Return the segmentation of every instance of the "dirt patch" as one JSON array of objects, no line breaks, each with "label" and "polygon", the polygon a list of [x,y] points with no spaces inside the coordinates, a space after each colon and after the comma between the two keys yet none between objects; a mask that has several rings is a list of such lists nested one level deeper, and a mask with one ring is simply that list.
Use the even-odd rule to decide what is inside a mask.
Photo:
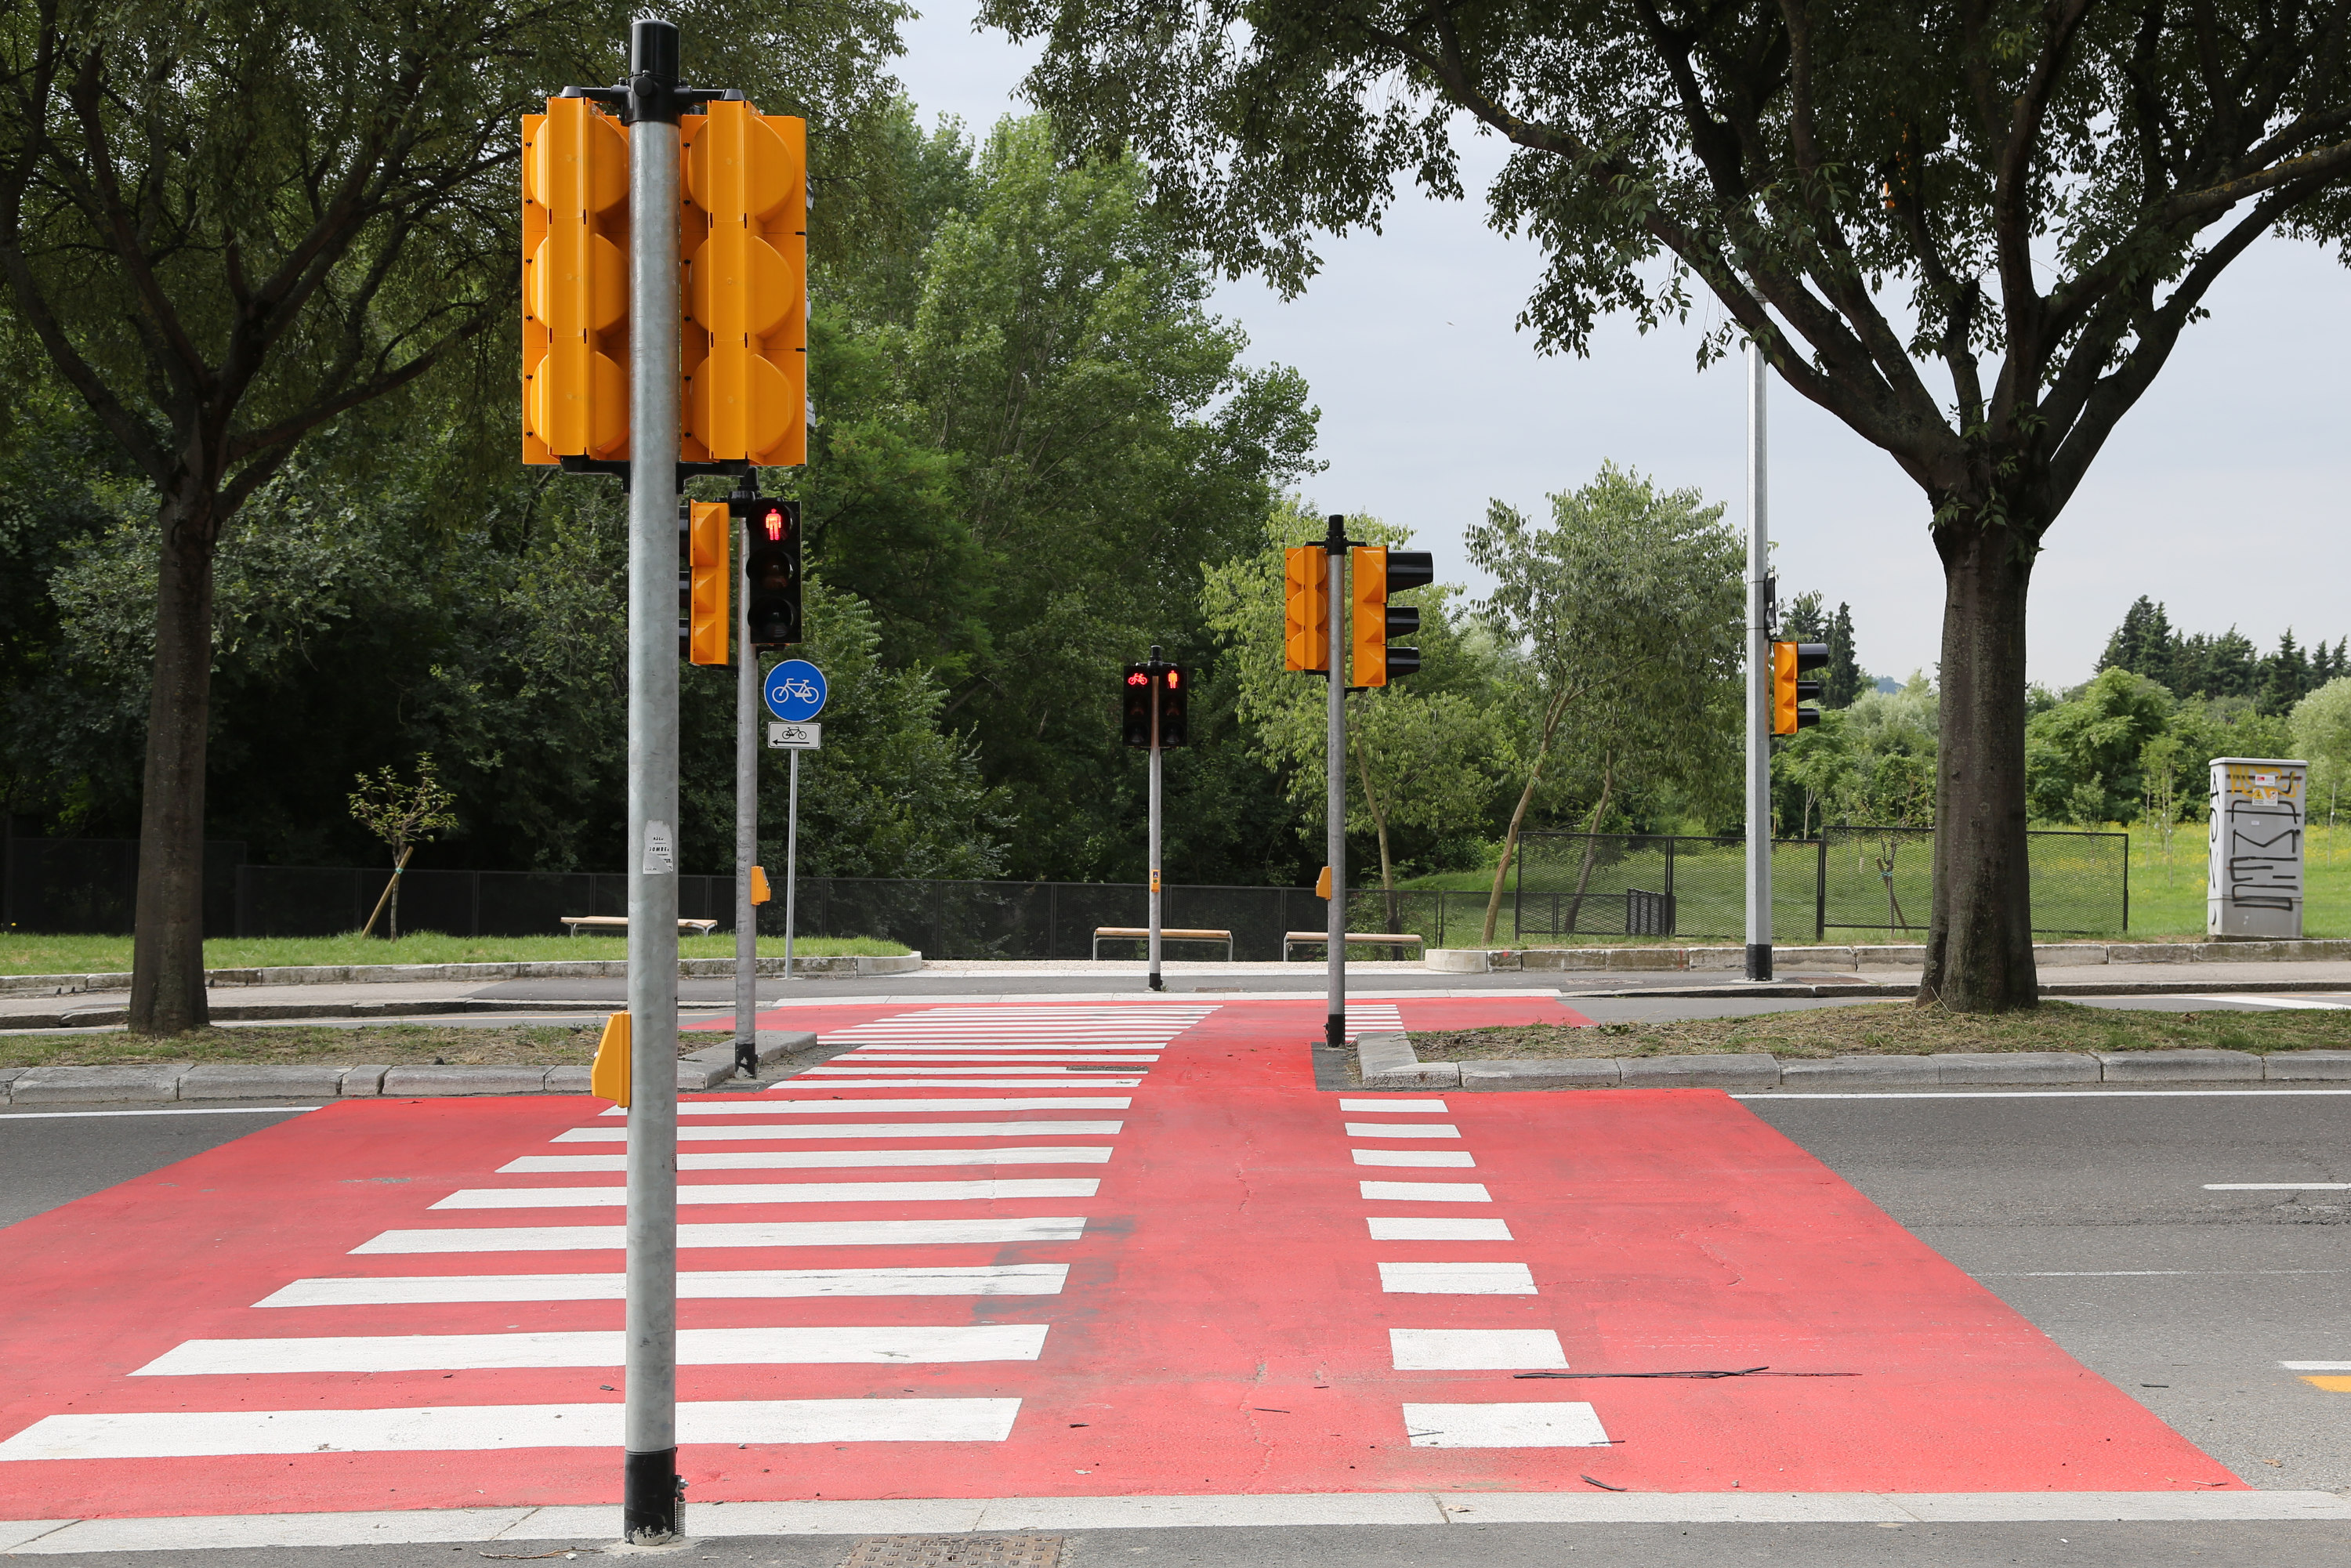
[{"label": "dirt patch", "polygon": [[[519,1025],[488,1028],[387,1025],[349,1029],[310,1025],[206,1029],[172,1037],[150,1038],[124,1034],[0,1038],[0,1067],[124,1064],[192,1060],[200,1063],[455,1065],[586,1065],[592,1062],[601,1032],[601,1022],[590,1026]],[[679,1055],[726,1043],[733,1037],[727,1030],[680,1032]]]},{"label": "dirt patch", "polygon": [[1608,1058],[1762,1051],[1791,1060],[1845,1055],[2022,1051],[2108,1051],[2220,1049],[2264,1053],[2311,1049],[2351,1049],[2351,1011],[2146,1011],[2046,1001],[2031,1012],[1979,1016],[1902,1001],[1880,1004],[1854,1004],[1750,1017],[1572,1026],[1535,1024],[1468,1030],[1412,1032],[1410,1044],[1424,1062],[1547,1058]]}]

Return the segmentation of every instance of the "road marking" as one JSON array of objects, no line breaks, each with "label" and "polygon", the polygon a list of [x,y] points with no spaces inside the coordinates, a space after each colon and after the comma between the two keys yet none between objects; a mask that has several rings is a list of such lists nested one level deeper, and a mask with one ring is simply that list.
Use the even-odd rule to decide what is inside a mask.
[{"label": "road marking", "polygon": [[[937,1149],[731,1152],[680,1155],[676,1161],[679,1170],[880,1167],[1016,1164],[1104,1164],[1113,1153],[1108,1146],[1017,1147]],[[626,1155],[522,1156],[498,1168],[498,1174],[625,1171]]]},{"label": "road marking", "polygon": [[[681,1184],[675,1200],[682,1206],[753,1204],[931,1201],[990,1201],[1021,1198],[1091,1197],[1098,1190],[1098,1180],[1071,1178],[994,1178],[967,1181],[832,1183]],[[464,1188],[428,1206],[435,1210],[625,1207],[626,1186]]]},{"label": "road marking", "polygon": [[[318,1409],[48,1416],[0,1443],[0,1459],[69,1459],[618,1446],[622,1440],[622,1405],[507,1405],[370,1410]],[[1021,1402],[1016,1398],[910,1399],[898,1398],[680,1403],[675,1411],[680,1443],[785,1444],[886,1441],[1001,1441],[1008,1437]]]},{"label": "road marking", "polygon": [[[620,1330],[475,1334],[317,1337],[189,1340],[132,1372],[131,1376],[234,1375],[621,1366],[628,1335]],[[925,1364],[1036,1360],[1042,1350],[1047,1324],[994,1324],[914,1327],[774,1327],[681,1330],[675,1333],[678,1365]]]},{"label": "road marking", "polygon": [[[835,1078],[789,1081],[769,1093],[788,1089],[832,1091],[850,1088],[902,1090],[924,1087],[948,1089],[983,1088],[1035,1089],[1050,1086],[1049,1082],[1037,1078],[978,1078],[964,1080],[938,1077],[914,1079],[873,1078],[848,1079]],[[1098,1077],[1089,1074],[1072,1076],[1071,1087],[1138,1088],[1143,1081],[1138,1077]],[[865,1105],[847,1104],[841,1109],[858,1110],[869,1108],[872,1102]],[[1092,1102],[1075,1102],[1086,1105]]]},{"label": "road marking", "polygon": [[[1086,1222],[1081,1217],[997,1219],[882,1220],[679,1225],[677,1245],[682,1249],[811,1246],[984,1245],[1080,1239]],[[626,1241],[624,1226],[600,1226],[388,1230],[350,1249],[351,1255],[621,1249]]]},{"label": "road marking", "polygon": [[2306,1375],[2300,1380],[2324,1391],[2351,1393],[2351,1376]]},{"label": "road marking", "polygon": [[1521,1402],[1496,1404],[1405,1404],[1401,1412],[1412,1448],[1521,1448],[1606,1447],[1610,1441],[1592,1405],[1579,1402],[1540,1403]]},{"label": "road marking", "polygon": [[2203,1190],[2217,1191],[2237,1190],[2245,1191],[2351,1191],[2351,1182],[2284,1182],[2281,1183],[2203,1183]]},{"label": "road marking", "polygon": [[[882,1123],[800,1125],[774,1124],[680,1127],[677,1135],[680,1141],[828,1140],[1031,1136],[1116,1135],[1124,1125],[1121,1121],[1026,1120],[1020,1121],[952,1123]],[[625,1142],[628,1135],[624,1127],[590,1126],[565,1131],[550,1142]]]},{"label": "road marking", "polygon": [[[1048,1295],[1063,1291],[1069,1265],[1037,1263],[923,1268],[681,1271],[675,1276],[678,1298],[741,1300],[847,1297]],[[625,1299],[625,1275],[616,1272],[583,1274],[329,1277],[297,1280],[254,1304],[256,1308],[283,1308],[545,1301],[617,1301]]]},{"label": "road marking", "polygon": [[1395,1201],[1465,1202],[1490,1202],[1492,1197],[1481,1184],[1382,1182],[1366,1180],[1359,1183],[1362,1197],[1366,1199]]},{"label": "road marking", "polygon": [[1467,1151],[1408,1149],[1374,1149],[1355,1148],[1350,1150],[1354,1165],[1367,1166],[1400,1166],[1467,1168],[1475,1166],[1475,1157]]},{"label": "road marking", "polygon": [[272,1114],[311,1112],[321,1108],[314,1105],[279,1106],[179,1107],[126,1110],[56,1112],[48,1113],[0,1111],[0,1122],[21,1119],[69,1119],[172,1115]]},{"label": "road marking", "polygon": [[2342,1361],[2285,1361],[2278,1364],[2283,1369],[2298,1372],[2328,1373],[2351,1373],[2351,1362]]},{"label": "road marking", "polygon": [[[767,1098],[787,1085],[778,1085],[760,1095],[720,1102],[682,1101],[677,1108],[681,1115],[862,1114],[875,1113],[959,1113],[987,1111],[1082,1110],[1129,1110],[1133,1104],[1131,1096],[1109,1096],[1091,1098],[1007,1097],[931,1097],[891,1100],[863,1099],[827,1102],[782,1100]],[[600,1113],[609,1118],[626,1118],[626,1109],[615,1106]]]},{"label": "road marking", "polygon": [[1492,1370],[1564,1369],[1569,1365],[1555,1330],[1427,1330],[1392,1328],[1389,1332],[1392,1364],[1396,1370]]},{"label": "road marking", "polygon": [[1382,1262],[1377,1263],[1383,1292],[1395,1293],[1490,1295],[1531,1295],[1539,1293],[1527,1264],[1509,1262]]},{"label": "road marking", "polygon": [[1350,1122],[1344,1124],[1346,1134],[1352,1137],[1376,1138],[1459,1138],[1461,1134],[1457,1126],[1440,1124],[1390,1124]]},{"label": "road marking", "polygon": [[1366,1217],[1372,1239],[1395,1240],[1492,1240],[1510,1241],[1514,1239],[1505,1220],[1498,1218],[1466,1218],[1405,1217]]},{"label": "road marking", "polygon": [[1342,1098],[1339,1102],[1340,1110],[1346,1112],[1371,1112],[1399,1114],[1416,1113],[1447,1113],[1447,1104],[1443,1099],[1428,1098],[1399,1098],[1390,1099]]}]

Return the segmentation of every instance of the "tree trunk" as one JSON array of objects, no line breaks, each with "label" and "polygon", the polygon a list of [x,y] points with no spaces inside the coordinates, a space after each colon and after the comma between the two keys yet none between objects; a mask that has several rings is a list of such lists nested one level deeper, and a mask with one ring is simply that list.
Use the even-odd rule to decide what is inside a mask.
[{"label": "tree trunk", "polygon": [[1604,763],[1602,789],[1586,828],[1584,852],[1567,923],[1567,934],[1572,936],[1575,933],[1595,861],[1597,826],[1604,817],[1613,789],[1613,758]]},{"label": "tree trunk", "polygon": [[1947,595],[1941,649],[1937,806],[1931,916],[1919,998],[1966,1012],[1991,1012],[2037,1006],[2026,825],[2025,733],[2025,624],[2032,549],[2007,527],[1955,521],[1936,532],[1946,571]]},{"label": "tree trunk", "polygon": [[1571,695],[1565,691],[1554,695],[1546,706],[1536,752],[1530,768],[1528,779],[1510,818],[1491,889],[1483,924],[1481,943],[1492,945],[1501,895],[1515,853],[1521,827],[1541,777],[1549,752]]},{"label": "tree trunk", "polygon": [[127,1027],[136,1034],[171,1035],[208,1025],[203,951],[204,855],[215,529],[210,490],[193,486],[166,496],[161,508],[162,539],[157,584],[155,647],[142,792],[131,991]]},{"label": "tree trunk", "polygon": [[1359,736],[1351,734],[1351,746],[1354,752],[1367,807],[1374,815],[1381,860],[1382,883],[1386,908],[1386,931],[1394,932],[1398,918],[1393,875],[1393,866],[1385,810],[1381,803],[1368,765],[1368,761]]}]

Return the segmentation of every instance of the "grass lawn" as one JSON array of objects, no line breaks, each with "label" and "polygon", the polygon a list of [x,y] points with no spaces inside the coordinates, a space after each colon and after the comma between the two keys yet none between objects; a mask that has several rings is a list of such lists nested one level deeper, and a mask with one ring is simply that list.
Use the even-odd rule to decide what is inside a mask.
[{"label": "grass lawn", "polygon": [[[299,1024],[207,1029],[172,1037],[151,1038],[120,1033],[76,1035],[0,1035],[0,1068],[59,1064],[93,1065],[190,1061],[200,1063],[323,1064],[586,1065],[593,1062],[602,1024],[590,1025],[519,1025],[488,1028],[384,1025],[353,1029]],[[729,1031],[680,1031],[679,1054],[725,1043]]]},{"label": "grass lawn", "polygon": [[[460,937],[423,932],[393,941],[353,936],[302,938],[222,938],[204,943],[207,968],[370,964],[432,964],[567,959],[623,959],[626,956],[626,938],[613,936],[497,937]],[[125,972],[131,968],[132,939],[129,936],[48,936],[0,932],[0,974],[23,975]],[[838,938],[798,937],[794,956],[897,956],[911,951],[902,945],[872,937]],[[681,937],[681,957],[731,958],[736,952],[732,934]],[[783,938],[761,936],[757,946],[760,956],[782,957]]]},{"label": "grass lawn", "polygon": [[1632,1057],[1673,1054],[1767,1052],[1784,1059],[1863,1054],[1928,1054],[1949,1051],[2105,1051],[2222,1049],[2264,1053],[2311,1049],[2351,1049],[2351,1011],[2142,1011],[2045,1001],[2030,1012],[1973,1016],[1899,1001],[1847,1005],[1744,1018],[1606,1023],[1593,1026],[1528,1025],[1470,1030],[1413,1032],[1410,1044],[1423,1061]]},{"label": "grass lawn", "polygon": [[[2130,933],[2132,939],[2160,940],[2168,936],[2202,940],[2206,928],[2207,831],[2203,823],[2183,823],[2173,836],[2168,866],[2159,836],[2142,825],[2130,829]],[[2351,822],[2330,829],[2322,821],[2310,828],[2304,850],[2304,936],[2314,938],[2351,938]]]}]

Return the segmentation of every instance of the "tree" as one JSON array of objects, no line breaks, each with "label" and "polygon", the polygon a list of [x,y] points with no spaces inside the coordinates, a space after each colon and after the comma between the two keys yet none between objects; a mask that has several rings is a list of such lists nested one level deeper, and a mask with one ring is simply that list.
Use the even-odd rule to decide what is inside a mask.
[{"label": "tree", "polygon": [[1514,155],[1489,194],[1494,224],[1535,234],[1552,264],[1523,317],[1547,348],[1583,350],[1602,311],[1627,310],[1645,326],[1688,313],[1695,282],[1723,314],[1701,354],[1752,340],[1787,384],[1882,450],[1918,486],[1948,585],[1940,668],[1944,749],[1970,762],[1941,776],[1934,903],[1921,994],[1967,1011],[2036,1002],[2025,830],[2025,603],[2035,554],[2118,421],[2144,395],[2224,268],[2266,233],[2338,236],[2351,210],[2351,52],[2340,47],[2344,7],[1974,3],[1941,8],[1595,0],[1511,8],[1223,1],[1172,9],[1089,0],[987,0],[984,18],[1047,47],[1028,84],[1081,152],[1134,148],[1154,166],[1162,201],[1233,267],[1259,269],[1293,290],[1312,274],[1311,234],[1376,222],[1402,173],[1439,196],[1459,196],[1457,116],[1507,140]]},{"label": "tree", "polygon": [[2121,624],[2112,635],[2095,668],[2100,671],[2116,667],[2141,674],[2176,692],[2180,691],[2173,666],[2178,653],[2178,640],[2170,627],[2165,607],[2142,595],[2128,609]]},{"label": "tree", "polygon": [[1823,674],[1821,706],[1826,711],[1850,706],[1868,679],[1857,662],[1854,649],[1854,630],[1849,603],[1841,602],[1833,614],[1826,611],[1823,595],[1816,591],[1797,595],[1781,616],[1780,634],[1783,640],[1823,643],[1830,651],[1829,662]]},{"label": "tree", "polygon": [[2339,675],[2296,704],[2290,719],[2295,753],[2311,763],[2308,799],[2314,815],[2321,800],[2325,800],[2331,854],[2337,810],[2346,784],[2351,784],[2351,675]]},{"label": "tree", "polygon": [[[130,1028],[171,1034],[205,1022],[201,917],[216,547],[225,526],[290,461],[304,440],[352,410],[406,392],[434,373],[470,379],[475,434],[510,433],[514,392],[505,325],[515,312],[519,265],[513,188],[517,115],[567,81],[611,80],[626,33],[622,7],[549,7],[511,0],[429,0],[384,9],[290,0],[228,9],[120,0],[39,0],[15,9],[0,41],[0,265],[16,325],[143,479],[159,531],[153,674],[149,695]],[[877,58],[894,47],[895,0],[796,11],[784,29],[722,4],[689,13],[690,66],[745,66],[728,77],[755,89],[788,82],[823,118],[874,93]]]},{"label": "tree", "polygon": [[2084,686],[2074,697],[2028,720],[2029,798],[2034,817],[2095,828],[2136,816],[2144,791],[2137,764],[2147,744],[2166,733],[2174,704],[2171,694],[2148,678],[2118,667],[2106,669]]},{"label": "tree", "polygon": [[1484,607],[1500,643],[1520,665],[1515,772],[1523,779],[1495,870],[1482,939],[1491,943],[1519,834],[1555,749],[1572,737],[1577,759],[1593,779],[1587,831],[1594,831],[1627,775],[1687,781],[1701,790],[1731,766],[1726,738],[1736,732],[1736,684],[1742,664],[1742,543],[1694,488],[1662,493],[1639,475],[1605,464],[1590,485],[1552,497],[1552,522],[1542,528],[1498,501],[1465,537],[1471,560],[1499,580]]},{"label": "tree", "polygon": [[393,864],[385,890],[360,935],[367,936],[389,903],[388,936],[395,942],[399,936],[399,894],[402,874],[417,844],[429,841],[438,832],[457,827],[460,821],[451,809],[456,799],[440,780],[431,752],[419,756],[413,783],[402,781],[389,764],[371,776],[364,772],[357,776],[358,789],[348,798],[352,817],[390,848]]},{"label": "tree", "polygon": [[2287,714],[2314,685],[2309,661],[2289,627],[2282,635],[2277,652],[2263,662],[2262,681],[2259,705],[2262,712],[2274,716]]}]

